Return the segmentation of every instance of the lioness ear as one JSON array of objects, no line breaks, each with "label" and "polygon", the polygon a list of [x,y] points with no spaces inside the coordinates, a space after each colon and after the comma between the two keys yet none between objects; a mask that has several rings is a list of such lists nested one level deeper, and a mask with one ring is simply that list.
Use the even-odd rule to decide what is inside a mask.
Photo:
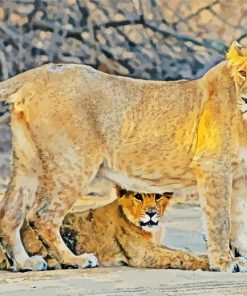
[{"label": "lioness ear", "polygon": [[238,41],[233,41],[232,45],[230,46],[234,48],[239,56],[245,56],[246,54],[244,46],[243,48],[242,46]]},{"label": "lioness ear", "polygon": [[169,199],[173,197],[172,196],[175,194],[172,192],[164,192],[162,195]]},{"label": "lioness ear", "polygon": [[240,65],[245,62],[247,61],[247,48],[242,46],[241,44],[236,41],[234,41],[230,47],[228,52],[226,56],[229,61],[230,65]]},{"label": "lioness ear", "polygon": [[121,187],[117,185],[115,186],[116,188],[117,196],[120,197],[121,197],[126,194],[127,191],[126,190],[121,188]]}]

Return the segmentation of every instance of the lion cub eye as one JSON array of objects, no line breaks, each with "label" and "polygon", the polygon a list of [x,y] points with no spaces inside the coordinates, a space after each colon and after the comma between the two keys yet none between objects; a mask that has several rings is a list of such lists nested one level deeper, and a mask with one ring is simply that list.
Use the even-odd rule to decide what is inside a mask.
[{"label": "lion cub eye", "polygon": [[143,199],[142,195],[138,193],[134,194],[134,197],[138,200],[142,201]]},{"label": "lion cub eye", "polygon": [[241,70],[240,72],[239,70],[239,74],[243,77],[246,77],[246,71]]},{"label": "lion cub eye", "polygon": [[160,194],[155,194],[155,200],[157,201],[161,199],[162,195]]}]

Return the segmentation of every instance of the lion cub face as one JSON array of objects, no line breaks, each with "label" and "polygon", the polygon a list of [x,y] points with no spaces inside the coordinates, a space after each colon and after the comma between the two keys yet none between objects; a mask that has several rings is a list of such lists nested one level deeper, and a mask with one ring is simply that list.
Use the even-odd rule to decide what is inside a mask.
[{"label": "lion cub face", "polygon": [[231,72],[235,82],[238,96],[238,104],[240,109],[243,113],[243,117],[246,121],[247,119],[247,66],[247,47],[244,47],[238,43],[239,42],[234,41],[231,46],[227,54],[227,57],[229,61],[229,65],[231,68]]},{"label": "lion cub face", "polygon": [[165,209],[169,203],[169,201],[173,194],[169,192],[161,194],[157,194],[139,193],[131,191],[128,191],[117,186],[116,189],[117,190],[118,202],[127,218],[130,222],[137,226],[142,227],[146,231],[151,231],[156,230],[160,220],[164,213]]}]

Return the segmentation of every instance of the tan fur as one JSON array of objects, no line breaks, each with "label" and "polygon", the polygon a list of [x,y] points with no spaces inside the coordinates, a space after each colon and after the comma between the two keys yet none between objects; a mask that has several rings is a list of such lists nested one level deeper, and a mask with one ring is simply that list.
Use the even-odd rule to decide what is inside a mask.
[{"label": "tan fur", "polygon": [[[246,63],[237,66],[224,61],[208,71],[202,78],[192,81],[161,82],[137,80],[104,74],[82,65],[47,65],[28,71],[0,84],[0,94],[2,99],[7,98],[11,105],[14,157],[12,180],[1,207],[1,223],[4,235],[3,246],[11,252],[15,259],[17,269],[42,269],[43,261],[39,267],[37,261],[26,257],[25,251],[21,243],[16,244],[20,239],[19,231],[25,217],[35,225],[36,231],[53,251],[60,263],[70,265],[77,264],[81,267],[88,265],[88,260],[85,256],[75,257],[66,247],[59,235],[59,228],[66,213],[96,175],[110,179],[127,189],[142,192],[156,192],[173,191],[184,186],[197,184],[207,228],[210,265],[213,269],[224,271],[233,271],[237,264],[241,271],[247,270],[247,262],[243,259],[233,259],[229,250],[230,228],[230,208],[232,189],[232,181],[244,165],[239,159],[240,147],[247,148],[247,126],[245,120],[245,107],[240,95],[246,91],[246,80],[239,76],[238,68],[246,69]],[[19,213],[13,217],[11,211]]]},{"label": "tan fur", "polygon": [[[95,254],[99,260],[100,266],[113,266],[126,264],[135,267],[157,268],[198,269],[209,270],[208,259],[204,256],[198,257],[181,250],[176,251],[154,243],[154,237],[156,232],[160,227],[159,222],[163,215],[172,195],[164,193],[163,195],[151,194],[141,194],[142,200],[136,199],[136,193],[129,191],[121,193],[121,189],[117,186],[117,193],[118,199],[103,207],[81,212],[71,213],[66,216],[61,227],[61,234],[66,243],[77,256],[87,252]],[[25,226],[22,230],[22,235],[24,246],[30,255],[40,254],[46,259],[50,268],[57,268],[58,264],[54,258],[52,259],[49,253],[36,238],[35,232],[25,224]],[[150,227],[140,226],[143,220],[150,224]],[[150,217],[146,214],[151,212],[156,214]],[[151,221],[157,221],[158,225],[152,225]]]}]

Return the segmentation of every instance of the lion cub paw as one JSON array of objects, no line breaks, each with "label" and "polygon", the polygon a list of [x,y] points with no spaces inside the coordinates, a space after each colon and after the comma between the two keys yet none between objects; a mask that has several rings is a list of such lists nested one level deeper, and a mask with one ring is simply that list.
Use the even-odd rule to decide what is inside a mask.
[{"label": "lion cub paw", "polygon": [[237,257],[233,259],[232,260],[230,263],[228,262],[224,264],[221,264],[221,266],[215,268],[213,267],[209,268],[213,271],[220,271],[233,273],[238,272],[247,272],[247,259],[246,259],[243,257]]},{"label": "lion cub paw", "polygon": [[16,271],[39,271],[46,270],[47,268],[47,264],[45,260],[44,260],[42,256],[34,255],[36,256],[33,256],[20,263],[14,263],[13,270]]},{"label": "lion cub paw", "polygon": [[71,259],[67,262],[62,264],[62,267],[65,268],[74,268],[79,269],[88,268],[92,268],[98,266],[98,259],[93,254],[87,253],[85,253],[79,256],[76,256]]},{"label": "lion cub paw", "polygon": [[195,270],[200,269],[204,271],[208,271],[210,270],[209,267],[209,261],[207,256],[204,256],[203,255],[199,256],[193,263],[192,261],[192,270]]}]

